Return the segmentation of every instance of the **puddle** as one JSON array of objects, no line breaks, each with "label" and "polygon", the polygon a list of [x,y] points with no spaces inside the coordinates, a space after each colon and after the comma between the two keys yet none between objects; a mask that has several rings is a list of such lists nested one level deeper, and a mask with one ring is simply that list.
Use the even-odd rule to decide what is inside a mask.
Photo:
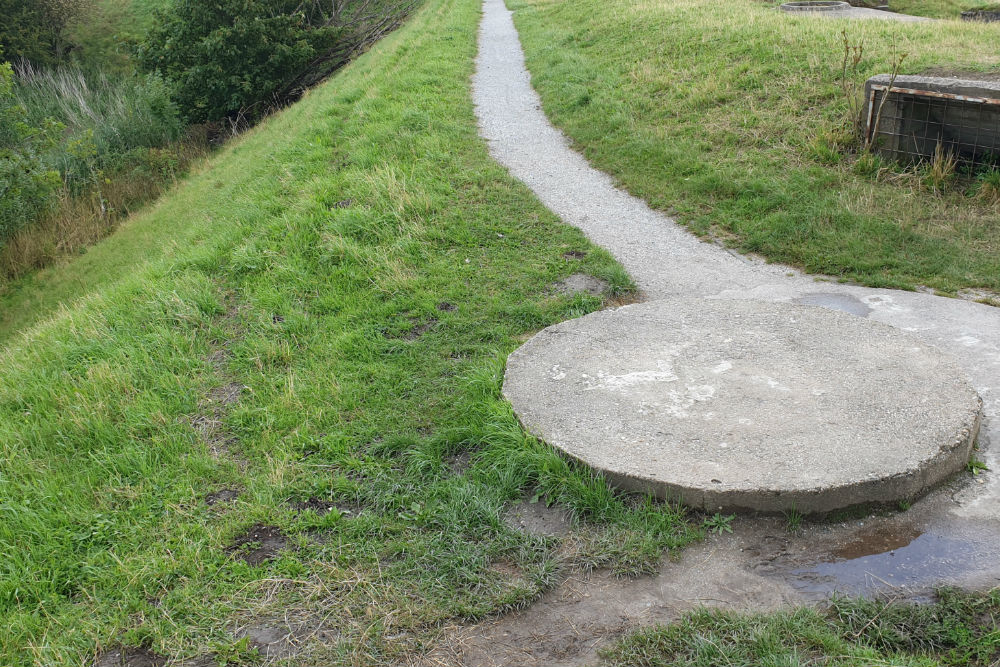
[{"label": "puddle", "polygon": [[813,293],[794,299],[794,303],[805,305],[809,305],[823,307],[828,309],[837,310],[861,317],[867,317],[872,309],[866,304],[853,296],[833,293]]},{"label": "puddle", "polygon": [[895,589],[905,589],[906,597],[913,597],[913,593],[925,592],[942,585],[962,582],[970,572],[992,570],[997,566],[995,548],[989,548],[983,540],[996,540],[996,535],[969,537],[921,530],[913,526],[904,525],[869,529],[857,534],[850,541],[829,551],[828,558],[808,567],[791,570],[787,576],[789,584],[804,595],[825,597],[832,593],[866,596]]}]

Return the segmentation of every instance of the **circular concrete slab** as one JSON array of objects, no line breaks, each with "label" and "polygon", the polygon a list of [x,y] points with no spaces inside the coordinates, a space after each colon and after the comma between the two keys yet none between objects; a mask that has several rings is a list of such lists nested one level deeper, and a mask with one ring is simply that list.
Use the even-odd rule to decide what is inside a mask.
[{"label": "circular concrete slab", "polygon": [[603,311],[546,328],[509,357],[503,391],[526,428],[560,450],[604,473],[612,482],[627,489],[646,491],[705,509],[822,512],[868,502],[884,503],[913,498],[965,466],[980,425],[981,401],[955,363],[943,353],[898,330],[844,313],[801,305],[687,298],[663,300]]}]

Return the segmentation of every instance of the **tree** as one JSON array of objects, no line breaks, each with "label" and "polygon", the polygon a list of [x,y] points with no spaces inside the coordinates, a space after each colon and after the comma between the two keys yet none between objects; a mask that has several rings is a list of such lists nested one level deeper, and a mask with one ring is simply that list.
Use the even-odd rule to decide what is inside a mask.
[{"label": "tree", "polygon": [[191,122],[200,122],[244,115],[253,118],[298,96],[304,88],[322,79],[342,64],[356,51],[396,25],[409,9],[413,0],[177,0],[160,15],[139,55],[144,68],[159,72],[173,85],[177,101]]},{"label": "tree", "polygon": [[70,22],[88,5],[90,0],[0,0],[0,50],[9,58],[23,58],[37,65],[52,65],[62,60],[67,52],[66,29]]}]

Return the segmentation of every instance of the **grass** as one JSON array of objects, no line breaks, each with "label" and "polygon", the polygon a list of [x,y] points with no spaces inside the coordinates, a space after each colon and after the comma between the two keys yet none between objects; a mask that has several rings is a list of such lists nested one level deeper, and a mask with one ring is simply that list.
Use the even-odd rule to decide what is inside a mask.
[{"label": "grass", "polygon": [[68,29],[70,41],[77,46],[75,56],[77,60],[112,70],[132,71],[132,50],[135,44],[139,43],[152,22],[155,10],[165,8],[171,0],[95,0],[84,5],[85,9]]},{"label": "grass", "polygon": [[704,610],[690,613],[673,625],[633,632],[603,653],[607,665],[638,667],[782,666],[786,667],[814,665],[853,667],[858,665],[924,667],[943,665],[995,665],[1000,657],[1000,588],[980,595],[944,589],[932,605],[896,601],[835,598],[826,611],[803,608],[771,614],[746,614]]},{"label": "grass", "polygon": [[[559,222],[489,157],[477,133],[469,91],[479,7],[477,0],[430,0],[408,24],[300,102],[229,145],[157,203],[82,256],[26,279],[0,303],[7,339],[0,361],[0,663],[7,665],[89,665],[97,652],[121,644],[175,658],[256,661],[238,626],[293,620],[317,638],[295,664],[390,664],[424,648],[443,623],[477,619],[528,603],[569,564],[633,574],[655,569],[664,550],[681,547],[701,532],[678,508],[619,494],[524,433],[499,394],[504,356],[537,328],[602,307],[601,297],[553,295],[551,283],[581,270],[609,281],[609,299],[627,296],[633,285],[611,257]],[[570,544],[513,531],[502,519],[512,501],[534,494],[568,511],[578,525]],[[467,471],[448,465],[460,453],[472,456]]]},{"label": "grass", "polygon": [[880,21],[825,20],[776,12],[772,4],[743,0],[721,3],[699,0],[661,2],[618,0],[511,0],[533,81],[547,114],[596,167],[612,174],[621,186],[675,216],[696,233],[721,239],[733,247],[821,274],[869,285],[912,289],[923,284],[947,294],[969,287],[1000,291],[1000,211],[987,198],[974,196],[979,184],[972,178],[958,178],[945,187],[937,187],[940,175],[923,169],[906,170],[855,157],[847,124],[849,103],[840,89],[844,30],[851,44],[865,44],[857,79],[890,70],[894,53],[905,53],[904,74],[937,69],[988,71],[1000,66],[993,26],[953,22],[910,24]]}]

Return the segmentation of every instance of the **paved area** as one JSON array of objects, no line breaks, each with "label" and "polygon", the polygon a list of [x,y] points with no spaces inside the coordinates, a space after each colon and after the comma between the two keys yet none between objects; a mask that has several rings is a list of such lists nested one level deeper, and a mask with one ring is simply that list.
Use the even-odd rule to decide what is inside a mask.
[{"label": "paved area", "polygon": [[621,487],[650,492],[710,511],[733,510],[824,512],[864,503],[882,503],[913,498],[965,467],[980,421],[980,400],[952,358],[898,330],[841,312],[802,305],[686,298],[669,298],[596,313],[545,329],[509,357],[504,392],[525,426],[559,449],[601,471]]},{"label": "paved area", "polygon": [[[473,94],[482,131],[495,158],[532,189],[541,200],[567,223],[580,227],[590,239],[614,253],[651,300],[680,295],[717,299],[802,303],[846,312],[894,327],[954,357],[984,401],[984,421],[979,436],[980,456],[995,471],[1000,464],[993,442],[1000,442],[1000,310],[982,304],[918,293],[865,288],[824,282],[789,268],[755,261],[699,240],[662,213],[652,210],[642,201],[614,187],[610,177],[590,167],[582,157],[571,150],[567,140],[546,119],[531,85],[512,18],[501,0],[485,0]],[[953,516],[997,520],[1000,487],[997,474],[987,473],[980,484],[968,484],[954,494],[956,502],[946,510]],[[838,335],[833,329],[824,336]]]},{"label": "paved area", "polygon": [[848,19],[869,19],[905,22],[922,22],[934,20],[929,18],[861,7],[849,7],[842,9],[815,11],[802,11],[786,12],[793,16],[802,16],[811,18]]}]

